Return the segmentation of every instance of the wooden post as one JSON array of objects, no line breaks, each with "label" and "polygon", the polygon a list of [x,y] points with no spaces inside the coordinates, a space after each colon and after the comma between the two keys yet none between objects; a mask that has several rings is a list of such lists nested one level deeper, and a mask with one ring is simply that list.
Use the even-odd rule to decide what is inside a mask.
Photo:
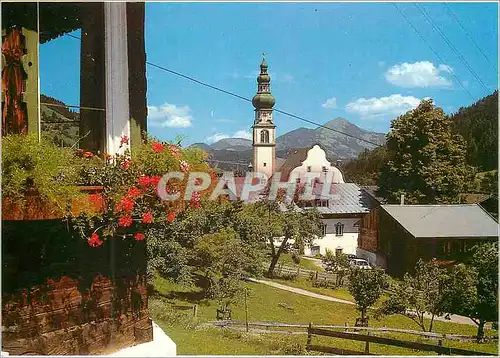
[{"label": "wooden post", "polygon": [[[370,342],[366,341],[365,346],[365,352],[368,356],[369,352],[369,343]],[[367,330],[367,335],[370,336],[370,332],[371,331]]]},{"label": "wooden post", "polygon": [[193,307],[193,315],[196,319],[197,315],[197,308],[198,308],[197,304],[194,304]]},{"label": "wooden post", "polygon": [[347,326],[348,326],[347,322],[345,322],[345,328],[346,326],[345,331],[346,332],[348,332]]},{"label": "wooden post", "polygon": [[315,276],[315,281],[319,280],[318,279],[318,271],[316,271]]},{"label": "wooden post", "polygon": [[298,266],[297,273],[297,278],[299,276],[300,272],[300,266]]},{"label": "wooden post", "polygon": [[[440,339],[438,341],[438,346],[443,346],[443,341],[444,340]],[[441,353],[438,353],[438,355],[441,355]]]},{"label": "wooden post", "polygon": [[307,344],[306,348],[308,349],[310,347],[312,340],[312,336],[311,332],[312,328],[312,322],[309,323],[308,331]]},{"label": "wooden post", "polygon": [[246,331],[248,334],[249,330],[248,317],[248,313],[247,296],[247,289],[245,286],[245,315]]}]

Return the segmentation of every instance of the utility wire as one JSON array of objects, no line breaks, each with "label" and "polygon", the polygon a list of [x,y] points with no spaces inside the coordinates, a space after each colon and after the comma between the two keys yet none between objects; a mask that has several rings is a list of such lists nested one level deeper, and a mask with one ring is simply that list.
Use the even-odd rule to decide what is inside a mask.
[{"label": "utility wire", "polygon": [[444,4],[448,12],[460,26],[472,42],[492,67],[494,70],[496,74],[497,70],[497,69],[495,65],[488,57],[478,44],[476,42],[465,27],[458,18],[452,11],[446,2],[442,3]]},{"label": "utility wire", "polygon": [[[406,20],[408,23],[424,42],[438,58],[442,63],[446,63],[445,62],[437,52],[429,43],[425,38],[411,22],[409,19],[402,11],[397,5],[396,3],[391,3]],[[457,76],[454,71],[451,71],[452,76],[453,76],[459,85],[466,91],[473,101],[473,102],[477,102],[473,95],[469,92]]]},{"label": "utility wire", "polygon": [[464,66],[466,66],[469,71],[483,87],[487,93],[491,90],[487,87],[477,74],[472,68],[463,56],[458,50],[451,42],[440,28],[435,23],[432,18],[422,5],[418,3],[414,3],[414,4],[426,18],[427,20],[432,26],[440,35],[448,45],[455,53],[459,58]]},{"label": "utility wire", "polygon": [[39,104],[51,107],[71,108],[76,108],[85,110],[102,111],[106,111],[106,110],[102,108],[91,107],[72,105],[66,105],[50,103],[42,102]]},{"label": "utility wire", "polygon": [[[146,64],[159,69],[178,76],[189,80],[201,85],[215,90],[243,100],[249,102],[253,101],[250,99],[234,93],[198,80],[194,78],[175,71],[169,69],[155,64],[150,62],[146,61]],[[368,143],[376,147],[380,147],[380,144],[337,130],[315,122],[299,116],[293,114],[279,109],[273,109],[273,111],[295,118],[300,120],[329,130],[364,142]]]},{"label": "utility wire", "polygon": [[[198,84],[234,97],[251,103],[253,101],[250,99],[245,97],[221,88],[207,83],[187,75],[181,73],[156,64],[148,61],[145,61],[147,65],[154,67],[158,69],[191,81]],[[380,147],[380,144],[337,130],[315,122],[299,116],[293,114],[279,109],[274,109],[275,112],[280,113],[285,115],[317,126],[364,142],[375,146],[376,147]],[[76,39],[81,40],[78,36],[67,34],[66,35]]]}]

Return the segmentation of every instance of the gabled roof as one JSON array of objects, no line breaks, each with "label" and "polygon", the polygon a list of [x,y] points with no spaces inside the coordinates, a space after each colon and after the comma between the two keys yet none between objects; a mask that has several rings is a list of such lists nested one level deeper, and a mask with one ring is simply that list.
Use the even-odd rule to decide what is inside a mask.
[{"label": "gabled roof", "polygon": [[308,152],[310,148],[297,148],[295,149],[290,149],[287,153],[287,157],[285,162],[281,166],[279,171],[281,172],[281,180],[288,180],[289,175],[294,169],[302,164],[306,160]]},{"label": "gabled roof", "polygon": [[381,207],[413,236],[417,238],[473,238],[494,237],[498,236],[499,230],[498,222],[477,204],[467,204],[465,205],[381,205]]}]

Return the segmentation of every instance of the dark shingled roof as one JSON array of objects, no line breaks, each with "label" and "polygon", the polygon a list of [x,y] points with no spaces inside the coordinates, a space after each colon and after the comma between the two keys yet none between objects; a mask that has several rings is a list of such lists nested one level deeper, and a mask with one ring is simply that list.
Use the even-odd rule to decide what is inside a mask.
[{"label": "dark shingled roof", "polygon": [[294,148],[296,149],[291,149],[286,153],[287,157],[286,161],[282,164],[279,171],[281,172],[281,180],[288,180],[289,175],[296,167],[300,166],[302,162],[306,160],[308,152],[310,148]]}]

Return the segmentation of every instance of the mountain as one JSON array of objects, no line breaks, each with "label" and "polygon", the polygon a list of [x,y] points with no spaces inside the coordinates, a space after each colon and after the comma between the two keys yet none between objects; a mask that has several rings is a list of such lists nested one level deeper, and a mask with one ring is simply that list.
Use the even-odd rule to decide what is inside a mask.
[{"label": "mountain", "polygon": [[59,100],[40,94],[40,102],[45,103],[59,105],[57,106],[40,105],[41,119],[41,130],[43,135],[51,139],[54,144],[65,147],[71,147],[78,141],[79,133],[79,113],[72,111],[67,107],[61,107],[66,105]]},{"label": "mountain", "polygon": [[[374,148],[375,146],[354,137],[360,138],[378,144],[385,144],[385,134],[381,133],[371,132],[358,127],[347,120],[342,118],[336,118],[323,125],[328,128],[320,127],[315,129],[303,128],[299,128],[291,131],[280,136],[276,139],[276,157],[286,157],[287,151],[293,148],[309,148],[316,144],[318,144],[323,147],[327,154],[327,158],[332,161],[339,159],[349,159],[356,158],[358,154],[368,149]],[[197,143],[192,145],[211,153],[211,157],[220,169],[226,170],[243,169],[251,162],[252,154],[252,141],[247,139],[237,138],[226,138],[210,145],[203,143]],[[347,136],[341,133],[345,133],[353,137]],[[237,162],[243,164],[235,164]]]},{"label": "mountain", "polygon": [[226,149],[224,150],[244,151],[252,148],[252,141],[247,139],[239,138],[226,138],[218,141],[212,144],[210,147],[215,150],[221,150]]}]

